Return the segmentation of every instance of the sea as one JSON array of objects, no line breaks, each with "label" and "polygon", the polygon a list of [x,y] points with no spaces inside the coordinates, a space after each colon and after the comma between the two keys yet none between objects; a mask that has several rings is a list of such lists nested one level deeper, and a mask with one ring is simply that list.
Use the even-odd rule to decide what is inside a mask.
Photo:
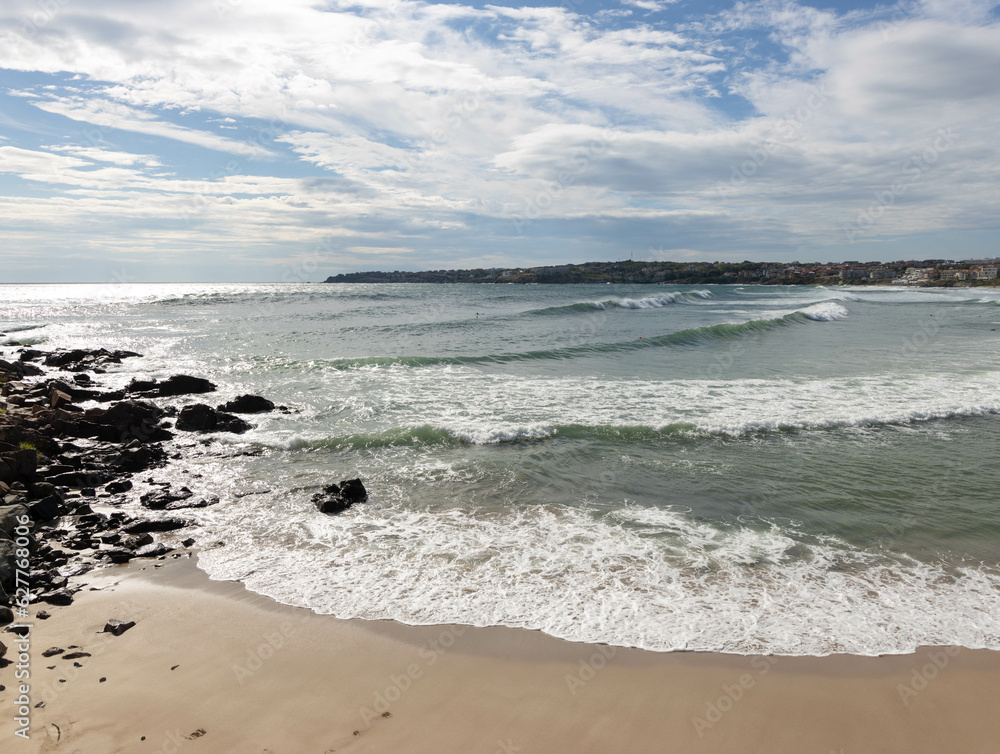
[{"label": "sea", "polygon": [[[570,640],[654,650],[796,655],[909,653],[922,644],[1000,649],[1000,290],[991,288],[604,285],[122,284],[100,285],[0,285],[0,350],[9,357],[17,344],[135,350],[143,354],[96,377],[105,388],[120,388],[136,377],[206,376],[218,385],[212,405],[245,393],[260,394],[289,409],[247,417],[255,427],[244,435],[176,433],[169,467],[139,474],[122,507],[145,515],[138,502],[150,479],[181,485],[220,504],[192,511],[198,566],[216,580],[235,580],[272,599],[342,618],[389,619],[404,623],[522,627]],[[323,515],[309,501],[324,485],[361,477],[371,497],[340,515]],[[180,408],[206,395],[164,400]]]}]

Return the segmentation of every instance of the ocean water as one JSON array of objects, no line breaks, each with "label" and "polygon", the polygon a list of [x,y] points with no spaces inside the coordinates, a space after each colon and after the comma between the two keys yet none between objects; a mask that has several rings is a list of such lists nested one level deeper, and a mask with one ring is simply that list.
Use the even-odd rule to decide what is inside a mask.
[{"label": "ocean water", "polygon": [[[202,375],[219,384],[214,404],[248,391],[265,395],[293,411],[250,417],[256,428],[244,435],[178,436],[174,443],[184,456],[151,476],[222,498],[220,505],[190,512],[199,543],[225,543],[200,552],[197,563],[214,579],[233,579],[280,601],[343,617],[526,627],[567,639],[646,648],[802,655],[903,653],[931,643],[1000,649],[1000,363],[1000,290],[725,286],[121,285],[0,286],[0,342],[63,347],[127,348],[146,354],[99,378],[110,389],[139,376]],[[361,476],[372,498],[339,516],[322,516],[309,501],[321,485]],[[140,481],[125,506],[139,510]]]}]

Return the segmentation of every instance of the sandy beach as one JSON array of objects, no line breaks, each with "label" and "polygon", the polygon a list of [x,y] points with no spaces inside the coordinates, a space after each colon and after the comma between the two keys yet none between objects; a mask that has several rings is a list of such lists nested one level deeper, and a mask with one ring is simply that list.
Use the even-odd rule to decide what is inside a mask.
[{"label": "sandy beach", "polygon": [[[745,752],[841,754],[876,752],[995,754],[1000,744],[1000,720],[994,712],[1000,688],[1000,654],[955,648],[924,649],[916,654],[875,658],[836,656],[821,658],[759,657],[698,653],[659,653],[565,642],[534,631],[453,626],[412,627],[386,621],[341,620],[278,604],[235,583],[209,581],[191,557],[109,568],[86,575],[88,586],[70,607],[49,607],[50,619],[31,621],[30,740],[15,737],[13,664],[4,673],[2,736],[4,751],[57,752],[504,752]],[[109,618],[137,622],[119,637],[101,631]],[[73,659],[42,655],[50,646],[90,655]],[[13,634],[4,633],[3,641],[12,648]]]}]

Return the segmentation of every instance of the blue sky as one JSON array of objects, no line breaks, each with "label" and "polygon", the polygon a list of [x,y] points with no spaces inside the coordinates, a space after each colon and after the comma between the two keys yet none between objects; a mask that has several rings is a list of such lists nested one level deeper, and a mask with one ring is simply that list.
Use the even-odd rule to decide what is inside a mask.
[{"label": "blue sky", "polygon": [[999,255],[1000,20],[995,1],[927,0],[892,4],[634,0],[497,3],[294,0],[4,0],[0,19],[0,281],[306,281],[350,270],[517,266],[629,258],[659,260],[800,260],[959,258]]}]

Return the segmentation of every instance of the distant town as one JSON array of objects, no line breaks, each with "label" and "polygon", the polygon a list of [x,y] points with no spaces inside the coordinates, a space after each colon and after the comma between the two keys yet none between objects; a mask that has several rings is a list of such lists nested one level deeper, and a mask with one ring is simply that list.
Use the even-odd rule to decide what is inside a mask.
[{"label": "distant town", "polygon": [[746,284],[779,285],[870,285],[961,287],[999,285],[1000,258],[995,259],[941,260],[905,260],[884,263],[851,261],[827,264],[811,264],[767,262],[659,262],[637,261],[599,262],[509,269],[498,268],[455,270],[364,272],[341,274],[329,277],[325,283],[436,283],[581,284]]}]

